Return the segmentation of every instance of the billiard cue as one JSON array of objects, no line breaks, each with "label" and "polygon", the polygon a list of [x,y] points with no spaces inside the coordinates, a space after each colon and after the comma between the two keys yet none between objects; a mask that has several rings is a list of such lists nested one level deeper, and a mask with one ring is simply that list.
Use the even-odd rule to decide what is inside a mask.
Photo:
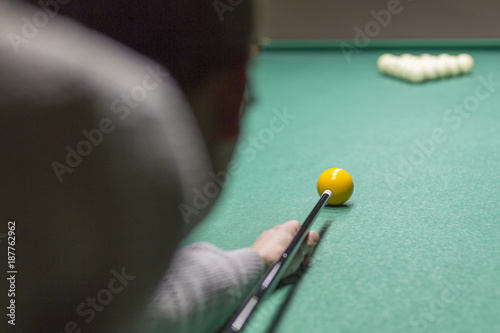
[{"label": "billiard cue", "polygon": [[253,291],[251,295],[235,313],[235,314],[229,322],[220,333],[231,333],[240,332],[256,308],[259,302],[265,295],[273,290],[282,278],[293,258],[300,247],[305,237],[308,230],[313,223],[318,214],[325,205],[332,194],[331,190],[325,190],[321,197],[304,222],[298,232],[280,258],[268,272],[266,276],[261,281],[257,288]]}]

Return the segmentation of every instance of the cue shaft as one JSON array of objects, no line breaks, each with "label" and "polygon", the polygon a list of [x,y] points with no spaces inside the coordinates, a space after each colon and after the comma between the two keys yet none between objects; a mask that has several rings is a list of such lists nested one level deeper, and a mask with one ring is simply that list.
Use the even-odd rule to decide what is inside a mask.
[{"label": "cue shaft", "polygon": [[274,289],[282,278],[287,269],[301,245],[309,228],[313,223],[318,214],[325,205],[332,194],[331,190],[326,190],[322,195],[319,200],[306,219],[290,244],[276,263],[269,271],[258,287],[252,294],[252,295],[238,310],[227,326],[221,331],[224,333],[231,333],[240,332],[245,324],[248,320],[260,301],[266,294]]}]

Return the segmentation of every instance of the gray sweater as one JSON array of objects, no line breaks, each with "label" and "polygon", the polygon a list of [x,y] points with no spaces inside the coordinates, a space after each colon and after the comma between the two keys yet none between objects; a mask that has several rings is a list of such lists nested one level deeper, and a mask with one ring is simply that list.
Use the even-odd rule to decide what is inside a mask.
[{"label": "gray sweater", "polygon": [[[180,243],[208,211],[208,207],[190,221],[185,221],[178,206],[193,200],[193,189],[201,187],[209,181],[210,166],[204,145],[186,102],[176,84],[162,68],[112,41],[39,8],[23,7],[5,0],[0,0],[0,190],[0,233],[8,221],[16,221],[16,256],[18,273],[16,277],[16,332],[56,332],[80,329],[84,332],[146,332],[145,326],[160,332],[212,332],[226,321],[263,272],[263,262],[256,252],[250,249],[225,252],[205,243],[196,244],[177,250]],[[2,289],[7,288],[6,279],[1,279]]]},{"label": "gray sweater", "polygon": [[151,307],[150,314],[154,320],[151,326],[154,332],[214,332],[224,324],[232,313],[241,303],[255,285],[260,277],[263,267],[262,259],[251,249],[243,249],[225,252],[208,243],[195,243],[179,250],[175,255],[172,264],[155,294]]}]

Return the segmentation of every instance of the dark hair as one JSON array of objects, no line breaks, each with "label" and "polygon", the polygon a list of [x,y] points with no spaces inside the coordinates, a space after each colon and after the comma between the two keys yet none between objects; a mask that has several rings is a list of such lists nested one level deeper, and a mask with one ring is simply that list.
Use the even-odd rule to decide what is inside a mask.
[{"label": "dark hair", "polygon": [[[248,0],[139,0],[116,1],[86,0],[84,1],[71,1],[64,5],[59,5],[58,12],[75,19],[87,26],[104,34],[122,43],[165,66],[179,83],[182,89],[187,93],[202,83],[204,79],[213,74],[239,64],[246,58],[252,31],[252,2]],[[37,0],[30,0],[33,5],[42,6]]]}]

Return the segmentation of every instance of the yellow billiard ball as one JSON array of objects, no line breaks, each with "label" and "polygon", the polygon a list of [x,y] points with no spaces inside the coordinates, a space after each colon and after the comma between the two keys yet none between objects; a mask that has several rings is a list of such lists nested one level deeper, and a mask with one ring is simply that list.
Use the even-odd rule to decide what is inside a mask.
[{"label": "yellow billiard ball", "polygon": [[327,203],[331,205],[340,205],[348,200],[352,195],[354,186],[352,178],[348,172],[342,169],[338,168],[332,168],[323,172],[320,176],[317,183],[317,189],[320,196],[322,195],[325,190],[329,190],[333,193]]}]

